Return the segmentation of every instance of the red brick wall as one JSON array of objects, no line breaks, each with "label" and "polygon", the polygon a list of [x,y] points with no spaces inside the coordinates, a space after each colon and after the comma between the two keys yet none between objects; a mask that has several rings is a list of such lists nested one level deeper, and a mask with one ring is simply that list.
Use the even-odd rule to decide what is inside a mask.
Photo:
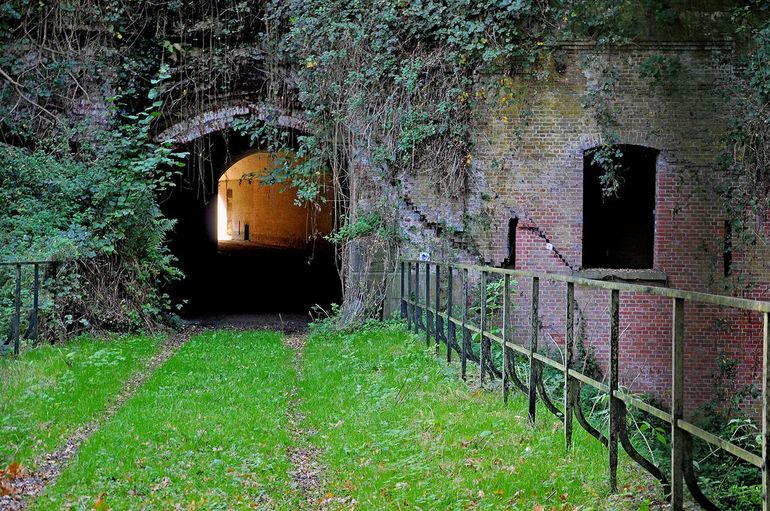
[{"label": "red brick wall", "polygon": [[[516,269],[572,274],[582,268],[583,152],[603,142],[593,116],[581,106],[580,99],[593,75],[590,66],[583,65],[588,49],[577,46],[567,50],[568,70],[541,78],[522,78],[519,84],[527,90],[526,105],[485,111],[477,130],[474,175],[464,209],[431,199],[431,188],[417,178],[410,188],[428,221],[484,214],[491,218],[491,228],[471,234],[481,253],[480,261],[499,266],[508,256],[508,220],[518,216]],[[721,86],[731,80],[730,69],[723,67],[719,48],[680,44],[650,45],[603,56],[621,72],[611,104],[618,114],[620,143],[648,146],[660,151],[657,166],[654,268],[665,273],[669,287],[723,294],[729,291],[723,273],[724,219],[718,197],[709,192],[709,183],[722,178],[714,167],[730,111]],[[694,411],[712,395],[713,376],[721,354],[740,363],[738,385],[756,383],[761,353],[761,316],[687,303],[685,317],[686,355],[686,391],[689,411]],[[649,392],[667,404],[671,377],[671,302],[665,298],[621,293],[621,383],[639,392]],[[578,289],[578,317],[585,321],[586,339],[602,368],[607,366],[609,292]],[[554,350],[564,337],[565,285],[541,282],[541,347]],[[757,247],[753,253],[734,254],[735,274],[741,277],[742,296],[769,300],[767,247]],[[661,53],[675,54],[683,66],[679,76],[663,89],[639,79],[638,66],[649,56]],[[520,282],[516,321],[518,342],[529,343],[530,283]],[[769,221],[757,227],[770,232]]]}]

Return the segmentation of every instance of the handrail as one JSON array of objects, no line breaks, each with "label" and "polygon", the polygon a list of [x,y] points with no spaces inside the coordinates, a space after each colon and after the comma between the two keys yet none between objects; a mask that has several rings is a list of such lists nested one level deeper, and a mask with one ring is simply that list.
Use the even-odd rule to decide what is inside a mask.
[{"label": "handrail", "polygon": [[0,266],[30,265],[34,265],[36,264],[40,265],[47,264],[57,264],[67,262],[67,260],[58,261],[54,260],[29,260],[27,261],[0,261]]},{"label": "handrail", "polygon": [[[589,279],[570,275],[522,270],[518,270],[454,263],[445,263],[429,261],[430,265],[466,270],[482,271],[495,274],[525,277],[537,277],[547,281],[571,283],[585,287],[613,290],[654,295],[671,298],[676,298],[751,311],[770,313],[770,302],[720,295],[655,286]],[[424,263],[424,261],[409,259],[404,259],[404,263]]]},{"label": "handrail", "polygon": [[[529,396],[529,420],[534,423],[536,416],[535,402],[539,396],[547,408],[565,421],[565,445],[570,449],[573,415],[586,430],[605,444],[609,448],[610,488],[617,490],[617,457],[619,444],[628,452],[629,456],[660,480],[675,511],[683,510],[684,483],[699,504],[707,509],[718,509],[700,490],[692,466],[692,437],[697,438],[761,469],[763,478],[763,511],[770,510],[770,302],[652,286],[593,280],[574,276],[464,264],[402,259],[400,263],[401,277],[401,314],[415,334],[424,329],[428,345],[434,336],[437,354],[442,340],[446,345],[448,362],[453,349],[461,355],[461,375],[465,380],[467,360],[471,359],[470,334],[480,335],[481,351],[478,361],[481,383],[487,374],[493,377],[497,371],[492,364],[489,342],[494,341],[502,347],[504,354],[502,368],[503,396],[506,400],[511,380]],[[758,455],[702,429],[684,420],[684,309],[686,301],[704,303],[763,313],[763,377],[762,456]],[[672,392],[671,409],[667,411],[640,400],[619,387],[619,328],[620,292],[661,296],[672,299]],[[610,291],[610,365],[609,382],[602,382],[573,369],[575,286]],[[629,441],[625,416],[627,406],[653,415],[671,426],[671,479],[636,451]],[[541,326],[539,312],[540,280],[566,283],[565,351],[560,361],[537,352],[537,332]],[[531,278],[532,282],[532,304],[530,318],[533,331],[528,348],[510,340],[510,305],[511,277]],[[587,385],[609,395],[610,421],[608,438],[587,422],[580,408],[580,385]],[[493,333],[489,325],[484,284],[489,274],[501,275],[504,279],[501,334]],[[564,374],[564,411],[559,410],[551,401],[543,384],[541,363]],[[481,310],[478,324],[471,323],[468,317],[470,271],[479,272],[481,280]],[[453,274],[455,270],[461,278],[463,295],[461,318],[453,316]],[[526,387],[517,376],[514,361],[516,354],[528,358],[530,376]],[[442,270],[447,272],[444,307],[442,312],[442,290],[440,277]],[[461,331],[462,345],[455,338],[457,325]],[[424,271],[424,291],[421,291],[420,267]],[[431,267],[435,274],[435,289],[431,289]]]}]

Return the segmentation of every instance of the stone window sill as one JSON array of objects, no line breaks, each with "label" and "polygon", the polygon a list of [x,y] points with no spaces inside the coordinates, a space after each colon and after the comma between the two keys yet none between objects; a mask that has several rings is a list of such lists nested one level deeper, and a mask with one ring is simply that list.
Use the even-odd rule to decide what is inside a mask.
[{"label": "stone window sill", "polygon": [[596,280],[613,281],[618,281],[632,283],[642,283],[666,286],[667,282],[667,274],[661,270],[651,269],[612,269],[592,268],[590,269],[582,269],[574,272],[573,276]]}]

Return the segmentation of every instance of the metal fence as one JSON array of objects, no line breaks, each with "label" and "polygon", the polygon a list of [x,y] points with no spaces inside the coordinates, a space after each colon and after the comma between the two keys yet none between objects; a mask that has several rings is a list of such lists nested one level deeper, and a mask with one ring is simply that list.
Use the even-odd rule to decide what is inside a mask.
[{"label": "metal fence", "polygon": [[[616,492],[619,445],[636,462],[660,481],[674,511],[683,510],[685,483],[694,500],[707,511],[719,509],[699,488],[693,463],[693,438],[699,439],[760,469],[762,474],[763,511],[770,511],[768,461],[770,442],[768,393],[770,373],[769,329],[770,303],[759,301],[659,287],[594,280],[570,276],[460,264],[404,260],[400,262],[401,314],[415,334],[423,330],[428,344],[434,339],[437,354],[443,342],[446,347],[446,359],[451,362],[453,351],[459,354],[462,378],[467,378],[467,364],[469,360],[478,364],[480,379],[502,377],[503,397],[506,401],[511,387],[520,388],[528,397],[529,421],[535,422],[538,396],[547,409],[563,420],[566,449],[572,446],[573,419],[608,448],[609,480],[611,491]],[[689,301],[761,313],[763,322],[761,456],[708,432],[685,420],[684,370],[685,306]],[[671,299],[671,375],[671,409],[665,410],[651,405],[619,387],[620,293],[639,293]],[[607,385],[577,370],[574,365],[575,338],[574,323],[576,287],[597,289],[609,294],[609,372]],[[671,472],[665,473],[635,449],[629,439],[626,415],[629,406],[647,413],[669,424],[671,435],[670,450]],[[540,327],[540,281],[564,282],[566,298],[563,359],[558,360],[538,352],[538,334]],[[530,338],[528,347],[511,341],[511,277],[531,280]],[[606,434],[593,426],[585,417],[580,402],[580,390],[585,384],[609,396],[609,426]],[[498,334],[490,328],[485,285],[490,274],[503,279],[502,326]],[[551,399],[543,383],[543,365],[549,366],[564,376],[563,412]],[[470,288],[470,272],[477,272],[480,282],[479,312],[477,325],[469,318]],[[515,353],[526,356],[529,368],[528,383],[519,378],[514,360]],[[491,342],[499,343],[503,353],[502,371],[495,369],[491,356]],[[474,333],[480,337],[480,352],[477,356],[472,349],[471,338]],[[455,278],[460,280],[461,298],[459,305],[455,303]]]},{"label": "metal fence", "polygon": [[[16,262],[0,262],[0,267],[12,267],[14,273],[13,278],[13,307],[8,334],[4,341],[0,338],[0,346],[12,349],[14,355],[18,355],[20,351],[20,342],[22,338],[33,341],[37,341],[39,336],[39,324],[40,296],[43,280],[41,276],[41,269],[59,263],[51,261],[18,261]],[[24,272],[29,268],[32,272],[32,291],[31,302],[25,332],[21,332],[23,314],[22,291]]]}]

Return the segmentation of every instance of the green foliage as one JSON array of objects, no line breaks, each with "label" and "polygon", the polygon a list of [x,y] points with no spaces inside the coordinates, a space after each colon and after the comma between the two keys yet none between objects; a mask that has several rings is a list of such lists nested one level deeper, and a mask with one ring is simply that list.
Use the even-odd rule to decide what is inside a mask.
[{"label": "green foliage", "polygon": [[644,60],[640,66],[639,73],[640,77],[649,80],[652,85],[660,85],[673,78],[681,71],[681,63],[676,56],[658,55],[654,55]]},{"label": "green foliage", "polygon": [[[736,79],[731,84],[730,94],[732,115],[725,141],[725,149],[716,163],[726,175],[726,179],[707,180],[706,185],[710,191],[720,195],[724,212],[732,230],[731,251],[745,251],[747,263],[755,257],[766,257],[762,254],[755,254],[756,247],[767,246],[768,236],[763,226],[770,203],[770,98],[770,8],[767,2],[752,0],[734,8],[732,21],[735,26],[735,38],[743,43],[740,51],[735,53]],[[747,276],[741,274],[746,270],[734,266],[729,277],[724,280],[725,288],[730,291],[744,291],[752,284],[743,280]]]},{"label": "green foliage", "polygon": [[[738,383],[739,362],[720,352],[717,362],[717,367],[712,376],[713,382],[710,400],[704,406],[699,426],[727,440],[750,452],[761,453],[761,440],[759,428],[747,417],[743,408],[749,399],[761,397],[759,390],[752,385],[742,385]],[[738,511],[748,511],[761,507],[761,471],[726,452],[712,447],[704,442],[694,442],[694,459],[699,470],[699,481],[705,493],[723,509],[734,509]]]},{"label": "green foliage", "polygon": [[376,236],[380,238],[386,238],[393,237],[398,235],[398,231],[386,226],[382,217],[377,211],[370,211],[358,215],[355,221],[345,223],[331,235],[327,236],[328,240],[336,244],[341,244],[345,242],[370,236]]},{"label": "green foliage", "polygon": [[[77,141],[77,152],[55,146],[31,151],[7,145],[0,146],[0,199],[6,206],[0,214],[0,261],[49,260],[67,261],[54,283],[56,295],[48,312],[56,316],[48,324],[53,335],[62,336],[87,328],[122,330],[150,327],[168,307],[167,299],[158,291],[163,284],[176,276],[171,257],[164,245],[165,234],[174,224],[162,216],[157,201],[159,194],[168,189],[184,155],[173,151],[171,143],[156,144],[151,141],[150,126],[157,114],[158,102],[138,114],[124,114],[119,97],[113,101],[113,119],[110,126],[74,125],[68,135]],[[11,300],[11,278],[1,281],[0,314],[7,319]]]}]

